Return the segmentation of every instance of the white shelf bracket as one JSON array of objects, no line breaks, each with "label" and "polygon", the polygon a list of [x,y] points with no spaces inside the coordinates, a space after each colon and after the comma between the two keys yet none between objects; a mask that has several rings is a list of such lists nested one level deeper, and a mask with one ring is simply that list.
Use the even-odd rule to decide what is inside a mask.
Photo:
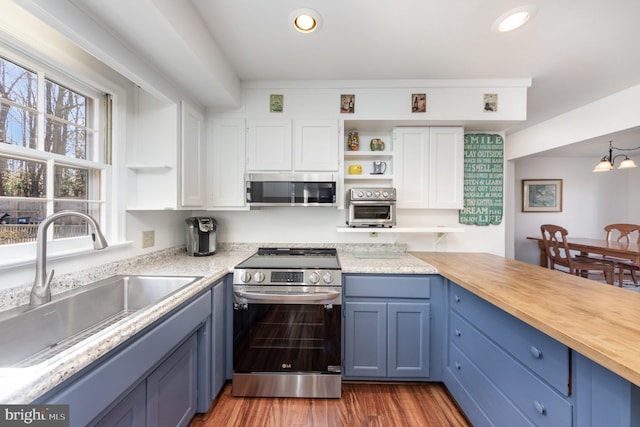
[{"label": "white shelf bracket", "polygon": [[449,233],[443,232],[437,232],[436,235],[435,244],[437,244]]}]

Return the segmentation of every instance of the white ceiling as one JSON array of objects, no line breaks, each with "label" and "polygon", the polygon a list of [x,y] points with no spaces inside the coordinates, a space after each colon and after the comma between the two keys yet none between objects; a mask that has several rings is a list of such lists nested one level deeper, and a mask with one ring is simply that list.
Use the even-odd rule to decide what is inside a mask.
[{"label": "white ceiling", "polygon": [[[234,80],[313,80],[533,78],[528,93],[528,120],[504,130],[509,133],[532,125],[640,83],[640,56],[638,49],[640,38],[640,0],[533,0],[521,2],[510,0],[406,0],[394,1],[372,0],[109,0],[69,0],[86,9],[99,21],[191,94],[205,106],[224,107],[232,97],[223,89]],[[495,20],[507,11],[526,4],[535,4],[538,12],[525,26],[510,33],[496,33],[491,28]],[[306,35],[293,31],[288,21],[291,12],[300,7],[313,8],[321,14],[324,23],[317,33]],[[633,135],[630,145],[640,146],[640,136]]]}]

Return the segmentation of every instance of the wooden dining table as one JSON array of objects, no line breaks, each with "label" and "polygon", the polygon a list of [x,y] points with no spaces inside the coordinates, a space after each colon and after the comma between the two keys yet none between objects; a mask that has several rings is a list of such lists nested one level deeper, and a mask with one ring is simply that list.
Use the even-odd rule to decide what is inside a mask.
[{"label": "wooden dining table", "polygon": [[[610,241],[603,239],[598,239],[574,237],[567,237],[567,242],[570,250],[579,251],[581,255],[587,255],[594,254],[624,259],[628,259],[636,265],[640,266],[640,245],[634,242],[630,242],[629,244]],[[542,237],[533,237],[531,236],[526,239],[537,241],[539,249],[539,262],[541,267],[548,267],[548,263],[545,246]]]}]

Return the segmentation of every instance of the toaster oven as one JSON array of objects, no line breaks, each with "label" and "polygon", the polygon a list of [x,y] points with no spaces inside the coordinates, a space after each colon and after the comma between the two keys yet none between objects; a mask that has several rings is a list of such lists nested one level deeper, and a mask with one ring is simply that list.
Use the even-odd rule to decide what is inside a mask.
[{"label": "toaster oven", "polygon": [[347,216],[346,225],[353,227],[392,227],[396,225],[396,192],[395,188],[351,188],[347,193],[346,205]]}]

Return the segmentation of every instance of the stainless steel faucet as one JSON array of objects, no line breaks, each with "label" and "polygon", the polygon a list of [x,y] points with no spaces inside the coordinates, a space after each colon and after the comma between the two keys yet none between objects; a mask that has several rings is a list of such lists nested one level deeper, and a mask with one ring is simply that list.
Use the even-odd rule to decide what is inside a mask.
[{"label": "stainless steel faucet", "polygon": [[72,211],[60,211],[49,216],[40,223],[37,234],[36,274],[30,297],[30,306],[33,307],[49,302],[51,298],[50,284],[55,270],[51,270],[47,276],[46,270],[46,254],[47,232],[49,225],[59,218],[66,216],[76,216],[85,219],[88,223],[91,229],[91,235],[94,245],[94,249],[98,250],[106,248],[108,244],[97,223],[91,216],[80,212]]}]

